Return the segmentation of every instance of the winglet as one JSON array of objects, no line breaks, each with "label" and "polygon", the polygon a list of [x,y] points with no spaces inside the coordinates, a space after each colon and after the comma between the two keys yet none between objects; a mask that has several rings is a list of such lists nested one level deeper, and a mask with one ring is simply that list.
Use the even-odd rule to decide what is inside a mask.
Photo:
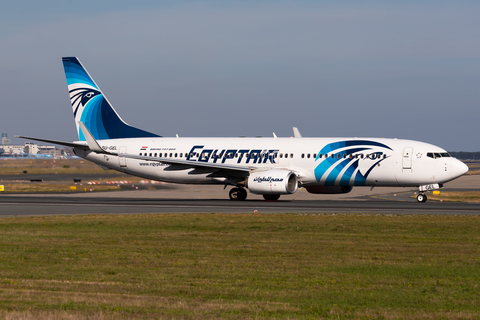
[{"label": "winglet", "polygon": [[298,128],[297,127],[293,127],[293,131],[295,139],[296,138],[302,138],[302,136]]},{"label": "winglet", "polygon": [[101,147],[90,132],[86,127],[84,123],[80,121],[78,121],[79,125],[87,143],[90,149],[95,152],[100,153],[109,153],[104,150]]}]

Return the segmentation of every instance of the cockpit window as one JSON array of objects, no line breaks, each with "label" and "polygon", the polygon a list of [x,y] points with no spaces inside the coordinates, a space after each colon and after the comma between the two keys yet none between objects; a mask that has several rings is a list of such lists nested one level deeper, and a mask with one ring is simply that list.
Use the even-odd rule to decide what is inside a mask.
[{"label": "cockpit window", "polygon": [[434,158],[434,159],[438,158],[447,157],[451,157],[451,155],[450,154],[445,152],[446,153],[435,153],[429,152],[428,154],[427,152],[427,157]]}]

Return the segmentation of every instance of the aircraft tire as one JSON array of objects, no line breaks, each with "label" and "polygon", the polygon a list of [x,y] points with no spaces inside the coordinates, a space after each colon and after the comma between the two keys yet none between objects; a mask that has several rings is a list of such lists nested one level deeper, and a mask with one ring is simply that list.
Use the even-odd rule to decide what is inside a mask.
[{"label": "aircraft tire", "polygon": [[417,197],[417,201],[420,202],[426,202],[427,200],[427,196],[424,194],[418,194]]},{"label": "aircraft tire", "polygon": [[243,188],[239,188],[238,200],[243,201],[245,201],[247,197],[247,191]]},{"label": "aircraft tire", "polygon": [[245,189],[235,187],[230,190],[229,195],[230,200],[235,201],[242,201],[246,200],[247,197],[247,193]]},{"label": "aircraft tire", "polygon": [[279,199],[280,197],[280,195],[276,194],[263,194],[263,198],[268,201],[275,201]]}]

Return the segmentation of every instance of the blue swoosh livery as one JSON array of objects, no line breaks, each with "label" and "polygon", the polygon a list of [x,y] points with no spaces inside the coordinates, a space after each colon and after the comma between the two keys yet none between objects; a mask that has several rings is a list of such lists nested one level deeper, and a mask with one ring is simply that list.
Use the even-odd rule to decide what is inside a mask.
[{"label": "blue swoosh livery", "polygon": [[[320,162],[314,170],[315,177],[318,182],[329,172],[325,179],[325,186],[332,186],[336,185],[345,186],[349,186],[353,176],[355,186],[364,186],[367,178],[373,168],[384,159],[381,159],[370,166],[366,172],[362,174],[358,168],[360,159],[349,159],[349,155],[358,153],[367,150],[372,150],[374,147],[392,150],[391,148],[384,144],[378,142],[366,140],[351,140],[347,141],[340,141],[328,144],[321,149],[315,160]],[[337,156],[333,158],[332,157],[322,158],[318,156],[332,153]],[[373,154],[381,155],[381,152],[375,152]],[[335,183],[339,177],[340,178],[339,182]],[[339,154],[341,158],[336,158]]]},{"label": "blue swoosh livery", "polygon": [[160,136],[131,126],[124,122],[118,115],[81,63],[76,57],[65,57],[62,58],[69,90],[71,102],[78,133],[79,141],[85,141],[85,137],[78,124],[78,121],[82,121],[96,140],[110,139],[131,138],[160,137]]}]

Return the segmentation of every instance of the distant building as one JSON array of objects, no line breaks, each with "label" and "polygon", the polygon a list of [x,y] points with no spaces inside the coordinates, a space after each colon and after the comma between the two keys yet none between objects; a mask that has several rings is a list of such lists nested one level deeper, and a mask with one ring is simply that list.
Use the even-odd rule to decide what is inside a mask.
[{"label": "distant building", "polygon": [[56,146],[44,146],[38,145],[38,154],[48,154],[55,155],[56,148],[54,147]]},{"label": "distant building", "polygon": [[25,142],[24,151],[24,153],[29,154],[35,154],[39,153],[39,146],[33,143],[29,142]]},{"label": "distant building", "polygon": [[1,148],[3,152],[3,156],[18,156],[23,155],[24,151],[24,146],[22,145],[2,145],[0,148]]},{"label": "distant building", "polygon": [[10,145],[11,143],[11,139],[8,139],[7,133],[5,132],[3,132],[2,135],[2,145]]}]

